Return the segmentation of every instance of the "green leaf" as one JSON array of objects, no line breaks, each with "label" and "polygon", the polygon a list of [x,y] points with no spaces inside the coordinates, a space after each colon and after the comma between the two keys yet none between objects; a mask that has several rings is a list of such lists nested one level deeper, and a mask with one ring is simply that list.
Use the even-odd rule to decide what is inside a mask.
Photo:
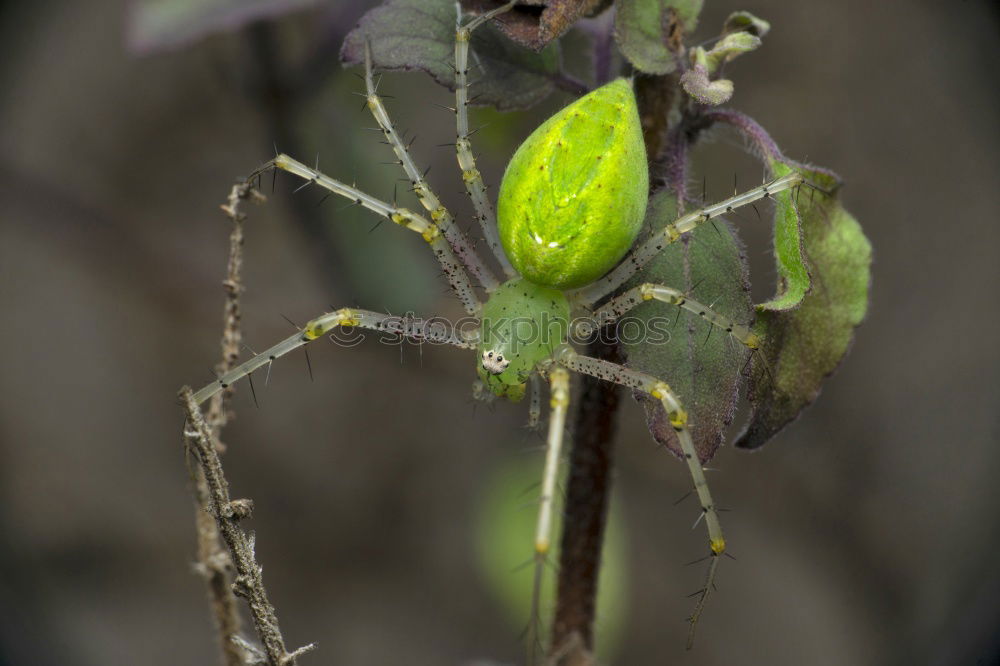
[{"label": "green leaf", "polygon": [[[441,84],[455,89],[454,61],[456,6],[454,0],[390,0],[366,13],[345,39],[340,58],[346,63],[364,63],[364,39],[370,40],[374,66],[381,70],[423,70]],[[560,57],[557,42],[537,54],[504,38],[489,23],[473,33],[470,78],[474,81],[473,92],[478,104],[488,104],[502,110],[526,108],[542,100],[556,88],[553,81],[560,68]]]},{"label": "green leaf", "polygon": [[673,20],[679,21],[685,32],[691,32],[696,26],[703,0],[618,0],[615,21],[615,35],[620,50],[637,69],[652,74],[668,74],[677,68],[676,58],[668,43],[668,38],[672,37],[670,28]]},{"label": "green leaf", "polygon": [[132,4],[127,23],[127,43],[130,50],[145,54],[172,48],[177,48],[217,32],[224,32],[236,30],[251,22],[276,17],[319,4],[318,0],[138,0]]},{"label": "green leaf", "polygon": [[[770,367],[768,371],[758,367],[751,385],[751,399],[754,404],[754,412],[745,430],[737,439],[736,446],[750,449],[759,447],[790,422],[818,395],[822,381],[835,370],[851,344],[855,328],[862,322],[867,309],[870,279],[871,247],[859,224],[841,205],[837,197],[839,182],[829,173],[798,166],[813,188],[800,187],[787,198],[801,215],[802,247],[812,273],[812,289],[799,300],[797,309],[781,311],[761,305],[755,330],[764,337],[763,354]],[[776,174],[786,173],[793,167],[776,160],[771,163]],[[780,216],[791,217],[791,206],[785,205]]]},{"label": "green leaf", "polygon": [[[619,324],[619,337],[630,367],[649,373],[665,381],[675,390],[688,413],[693,440],[702,462],[709,460],[723,441],[726,427],[732,422],[742,370],[745,366],[749,351],[723,331],[714,329],[708,322],[692,313],[658,301],[649,301],[638,306],[628,315],[641,321],[648,331],[655,320],[666,324],[670,335],[667,343],[631,342],[628,338],[629,324]],[[701,226],[666,248],[629,282],[629,288],[649,281],[686,291],[694,298],[740,324],[750,325],[754,315],[750,298],[746,260],[739,240],[726,222]],[[654,438],[681,458],[682,454],[673,428],[668,424],[661,402],[640,396],[647,413],[647,423]],[[646,221],[650,229],[658,229],[676,219],[676,202],[672,193],[661,191],[650,200]]]},{"label": "green leaf", "polygon": [[723,64],[732,60],[739,55],[753,51],[761,45],[761,39],[747,32],[737,32],[727,35],[719,40],[713,48],[707,52],[706,57],[708,64],[708,71],[713,74]]},{"label": "green leaf", "polygon": [[[811,287],[811,277],[803,257],[799,210],[795,199],[801,188],[796,188],[775,195],[776,207],[774,230],[774,249],[777,271],[779,279],[775,296],[771,300],[757,306],[764,311],[778,311],[792,309],[801,302]],[[779,177],[790,173],[793,168],[778,160],[772,160],[770,164],[773,175]]]}]

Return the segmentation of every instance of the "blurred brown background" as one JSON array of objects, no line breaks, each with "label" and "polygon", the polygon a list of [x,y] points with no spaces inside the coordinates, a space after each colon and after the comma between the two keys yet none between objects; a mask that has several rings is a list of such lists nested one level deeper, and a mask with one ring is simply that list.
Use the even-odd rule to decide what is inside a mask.
[{"label": "blurred brown background", "polygon": [[[690,484],[683,466],[653,446],[634,403],[625,406],[614,501],[625,519],[629,574],[625,634],[613,664],[995,664],[1000,656],[1000,483],[1000,420],[997,415],[1000,164],[998,12],[991,2],[709,2],[698,35],[711,36],[731,10],[748,9],[773,22],[763,48],[733,65],[734,105],[763,122],[789,155],[833,168],[847,179],[846,200],[876,248],[871,311],[845,364],[805,415],[757,455],[723,448],[713,479],[737,562],[725,562],[693,652],[684,653],[685,616],[702,571],[682,566],[704,549],[693,504],[672,505]],[[228,225],[218,208],[233,181],[270,156],[272,141],[309,163],[319,151],[322,169],[389,198],[397,175],[355,96],[361,82],[334,63],[302,109],[259,104],[243,91],[261,74],[251,41],[268,38],[287,63],[315,56],[318,43],[334,45],[373,2],[338,2],[290,16],[267,33],[229,32],[142,57],[125,49],[127,7],[119,2],[9,3],[2,17],[0,143],[0,664],[213,664],[217,654],[202,581],[192,573],[194,534],[175,390],[207,381],[217,356]],[[258,410],[242,389],[225,462],[235,496],[255,499],[259,557],[288,642],[321,645],[303,664],[460,664],[484,657],[511,664],[519,659],[518,628],[508,623],[475,566],[476,501],[492,470],[514,457],[535,456],[523,405],[472,410],[472,358],[454,350],[364,344],[348,351],[323,344],[312,349],[313,383],[299,355],[275,366]],[[251,211],[246,249],[245,340],[258,349],[290,333],[282,314],[301,322],[335,304],[452,315],[459,311],[419,239],[363,213],[305,192],[291,200],[292,180],[281,177],[268,205]],[[382,85],[397,123],[417,131],[416,154],[444,199],[469,218],[452,152],[452,117],[434,106],[450,97],[421,74],[388,76]],[[494,123],[476,143],[488,183],[496,184],[515,144],[564,97],[527,113],[478,115]],[[713,199],[760,177],[732,136],[720,132],[695,164]],[[746,223],[760,290],[768,293],[767,229]],[[332,244],[304,234],[294,217],[319,219]]]}]

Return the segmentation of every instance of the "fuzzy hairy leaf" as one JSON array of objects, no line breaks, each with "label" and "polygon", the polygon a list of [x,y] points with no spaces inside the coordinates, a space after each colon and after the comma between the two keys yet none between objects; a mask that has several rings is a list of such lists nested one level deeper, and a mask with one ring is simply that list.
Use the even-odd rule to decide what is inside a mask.
[{"label": "fuzzy hairy leaf", "polygon": [[680,80],[684,90],[701,104],[718,106],[724,103],[732,97],[734,86],[731,80],[725,79],[711,80],[708,70],[704,64],[698,63],[684,73]]},{"label": "fuzzy hairy leaf", "polygon": [[736,32],[722,37],[711,50],[707,51],[701,47],[696,47],[691,51],[692,65],[681,77],[680,81],[685,91],[702,104],[717,106],[726,102],[732,97],[734,86],[732,80],[711,78],[723,65],[740,55],[754,50],[762,44],[760,38],[747,32]]},{"label": "fuzzy hairy leaf", "polygon": [[752,51],[759,47],[762,43],[760,38],[746,31],[738,31],[724,36],[705,54],[709,72],[715,73],[722,64],[729,62],[738,56]]},{"label": "fuzzy hairy leaf", "polygon": [[[748,351],[723,331],[716,329],[695,314],[657,301],[649,301],[638,306],[627,317],[639,318],[648,328],[655,317],[666,323],[670,336],[666,344],[635,343],[629,341],[628,324],[619,325],[619,336],[630,367],[647,372],[665,381],[675,390],[688,412],[694,443],[702,462],[709,460],[723,441],[726,427],[733,419],[742,369],[746,366]],[[742,325],[749,325],[753,318],[746,261],[740,241],[726,222],[718,221],[698,228],[666,248],[628,284],[633,287],[645,282],[653,282],[689,292],[690,296]],[[640,396],[647,412],[647,423],[654,438],[682,458],[679,443],[659,401]],[[676,199],[666,191],[656,194],[650,201],[646,220],[651,229],[659,229],[676,218]]]},{"label": "fuzzy hairy leaf", "polygon": [[[755,330],[765,338],[763,353],[770,367],[768,371],[757,367],[751,385],[751,398],[754,408],[751,420],[736,442],[737,446],[750,449],[760,447],[799,414],[818,395],[822,381],[836,369],[851,344],[855,328],[862,322],[867,309],[870,279],[871,247],[859,224],[841,205],[836,193],[840,183],[829,173],[797,167],[817,189],[799,188],[788,196],[789,206],[779,206],[778,219],[795,215],[794,205],[801,219],[802,249],[812,272],[812,289],[798,300],[796,309],[777,310],[766,304],[760,306]],[[794,167],[774,159],[771,166],[777,176],[787,173]]]},{"label": "fuzzy hairy leaf", "polygon": [[643,72],[662,75],[674,71],[678,65],[675,56],[667,41],[672,38],[671,25],[674,20],[679,21],[685,32],[691,32],[695,27],[704,0],[618,0],[615,21],[615,35],[620,50],[635,67]]},{"label": "fuzzy hairy leaf", "polygon": [[[379,70],[424,70],[441,84],[455,89],[454,61],[456,6],[454,0],[390,0],[365,14],[345,39],[341,52],[341,60],[350,64],[364,63],[364,40],[370,40],[374,65]],[[502,110],[526,108],[542,100],[554,90],[553,77],[558,72],[560,64],[558,44],[553,44],[539,53],[534,53],[505,39],[492,25],[485,25],[473,33],[470,79],[474,82],[473,91],[477,104],[488,104]]]},{"label": "fuzzy hairy leaf", "polygon": [[[611,4],[611,0],[522,0],[521,4],[503,15],[499,22],[499,30],[510,39],[529,48],[538,51],[562,35],[581,17],[597,15]],[[459,0],[464,10],[479,14],[504,5],[506,0]]]}]

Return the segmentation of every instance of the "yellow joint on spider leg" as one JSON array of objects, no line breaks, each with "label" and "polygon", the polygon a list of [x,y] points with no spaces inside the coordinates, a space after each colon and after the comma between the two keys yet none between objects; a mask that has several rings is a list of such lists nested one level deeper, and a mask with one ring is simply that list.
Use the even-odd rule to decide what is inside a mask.
[{"label": "yellow joint on spider leg", "polygon": [[473,169],[463,170],[463,182],[470,183],[475,181],[481,177],[479,170],[474,168]]},{"label": "yellow joint on spider leg", "polygon": [[440,236],[440,231],[437,225],[431,223],[421,234],[422,236],[427,243],[431,243]]},{"label": "yellow joint on spider leg", "polygon": [[710,540],[710,545],[713,555],[721,555],[725,550],[725,539],[720,537]]},{"label": "yellow joint on spider leg", "polygon": [[681,235],[678,231],[675,226],[671,224],[672,225],[667,225],[664,229],[667,234],[668,240],[671,243],[675,242],[679,239]]},{"label": "yellow joint on spider leg", "polygon": [[444,218],[449,212],[443,207],[439,207],[432,211],[431,212],[432,221],[437,222]]},{"label": "yellow joint on spider leg", "polygon": [[653,398],[660,400],[671,394],[671,390],[668,384],[661,382],[656,382],[651,388],[649,392]]},{"label": "yellow joint on spider leg", "polygon": [[554,393],[550,400],[550,406],[553,408],[558,408],[567,407],[569,403],[567,392],[560,390]]},{"label": "yellow joint on spider leg", "polygon": [[759,348],[762,341],[762,338],[758,335],[754,333],[749,333],[746,338],[744,342],[747,347],[755,350]]},{"label": "yellow joint on spider leg", "polygon": [[309,322],[306,326],[303,332],[304,337],[310,340],[315,340],[324,335],[337,326],[359,326],[360,320],[354,312],[348,308],[344,308],[335,312],[333,317],[325,315]]},{"label": "yellow joint on spider leg", "polygon": [[461,28],[456,31],[456,42],[466,42],[470,41],[471,36],[471,32],[466,28]]},{"label": "yellow joint on spider leg", "polygon": [[550,548],[550,543],[547,539],[540,541],[536,542],[535,547],[536,554],[541,556],[545,556],[548,552]]},{"label": "yellow joint on spider leg", "polygon": [[432,224],[425,227],[427,224],[426,220],[414,215],[411,211],[403,208],[399,208],[388,216],[394,223],[420,233],[422,233],[426,239],[430,233],[431,239],[437,236],[436,226]]},{"label": "yellow joint on spider leg", "polygon": [[651,284],[644,284],[640,286],[640,293],[643,300],[646,301],[654,299],[654,286]]}]

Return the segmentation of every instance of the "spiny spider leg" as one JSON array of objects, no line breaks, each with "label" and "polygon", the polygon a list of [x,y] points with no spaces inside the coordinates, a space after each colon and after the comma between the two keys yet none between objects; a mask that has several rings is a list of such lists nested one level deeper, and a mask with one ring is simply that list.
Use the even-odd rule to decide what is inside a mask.
[{"label": "spiny spider leg", "polygon": [[462,336],[459,331],[445,329],[440,325],[432,325],[425,320],[401,317],[365,310],[350,308],[342,308],[332,312],[324,314],[308,322],[303,329],[261,353],[254,356],[196,392],[194,398],[196,404],[200,404],[256,370],[297,349],[322,337],[338,326],[361,328],[400,335],[416,341],[430,341],[451,345],[465,349],[475,349],[476,341]]},{"label": "spiny spider leg", "polygon": [[[471,146],[468,118],[468,58],[471,33],[477,28],[499,14],[508,11],[516,4],[515,0],[475,18],[464,26],[458,25],[456,29],[455,51],[456,107],[457,130],[456,147],[458,162],[462,171],[463,181],[470,196],[480,225],[488,245],[501,265],[507,278],[515,277],[516,273],[500,244],[494,211],[481,175],[477,168]],[[462,20],[460,9],[458,21]]]},{"label": "spiny spider leg", "polygon": [[569,402],[569,374],[567,370],[555,365],[549,372],[551,410],[549,424],[546,454],[534,544],[535,554],[535,567],[528,641],[529,666],[533,663],[536,638],[535,631],[540,612],[539,605],[541,593],[541,584],[544,568],[551,544],[552,518],[567,413]]},{"label": "spiny spider leg", "polygon": [[[768,377],[773,376],[769,363],[762,350],[764,340],[746,326],[742,325],[715,311],[712,307],[689,298],[685,293],[673,288],[652,283],[643,283],[606,302],[592,313],[596,324],[600,326],[613,323],[643,302],[654,299],[690,311],[707,321],[711,327],[718,327],[749,349],[751,353],[747,360],[748,365],[752,360],[760,366]],[[589,331],[582,331],[582,337],[589,335]]]},{"label": "spiny spider leg", "polygon": [[365,70],[366,102],[367,106],[378,123],[387,141],[392,147],[399,161],[410,181],[414,192],[427,210],[452,249],[474,278],[489,292],[494,290],[499,284],[496,278],[475,251],[462,231],[454,222],[453,217],[430,188],[422,173],[417,168],[404,143],[396,131],[377,92],[373,76],[370,42],[365,41]]},{"label": "spiny spider leg", "polygon": [[257,175],[271,168],[281,169],[308,181],[306,184],[314,183],[326,189],[389,219],[399,225],[419,233],[430,246],[442,267],[444,273],[467,313],[476,316],[481,306],[463,265],[456,256],[437,223],[429,221],[422,216],[407,209],[391,205],[321,173],[284,154],[280,154],[248,176],[248,182],[252,181]]},{"label": "spiny spider leg", "polygon": [[708,306],[689,298],[683,292],[663,285],[644,283],[608,301],[593,313],[596,325],[601,326],[612,323],[642,303],[653,299],[688,310],[730,334],[750,350],[758,350],[761,344],[761,338],[747,327],[736,322],[716,312]]},{"label": "spiny spider leg", "polygon": [[697,623],[713,585],[719,558],[725,551],[725,543],[717,510],[713,502],[703,470],[687,426],[687,414],[673,390],[664,382],[650,375],[610,362],[578,354],[567,344],[556,351],[554,359],[557,363],[571,370],[644,392],[661,401],[670,422],[677,436],[702,509],[702,516],[706,523],[710,544],[710,563],[704,588],[699,593],[699,597],[694,610],[689,619],[691,625],[688,640],[688,649],[692,646]]},{"label": "spiny spider leg", "polygon": [[668,245],[678,240],[682,235],[711,220],[737,208],[795,187],[805,182],[801,174],[794,172],[775,179],[751,190],[687,214],[657,231],[647,240],[627,255],[618,266],[601,279],[575,292],[574,300],[586,307],[591,307],[609,294],[619,288]]}]

